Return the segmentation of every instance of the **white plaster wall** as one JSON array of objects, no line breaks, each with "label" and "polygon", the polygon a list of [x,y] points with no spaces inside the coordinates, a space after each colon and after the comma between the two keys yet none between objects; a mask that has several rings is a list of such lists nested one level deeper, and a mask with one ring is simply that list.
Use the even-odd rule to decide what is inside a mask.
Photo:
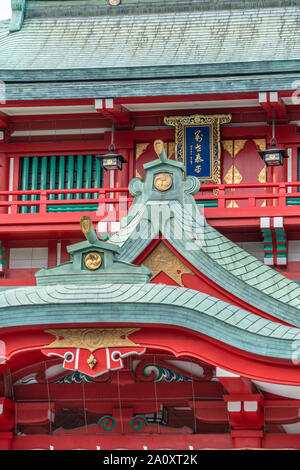
[{"label": "white plaster wall", "polygon": [[290,240],[292,241],[288,241],[288,260],[291,261],[300,261],[300,240]]},{"label": "white plaster wall", "polygon": [[47,267],[48,263],[48,247],[34,247],[30,248],[10,248],[9,265],[9,269],[29,269]]},{"label": "white plaster wall", "polygon": [[263,262],[264,260],[264,247],[263,242],[237,242],[236,244],[246,251],[250,254],[257,258],[259,260]]}]

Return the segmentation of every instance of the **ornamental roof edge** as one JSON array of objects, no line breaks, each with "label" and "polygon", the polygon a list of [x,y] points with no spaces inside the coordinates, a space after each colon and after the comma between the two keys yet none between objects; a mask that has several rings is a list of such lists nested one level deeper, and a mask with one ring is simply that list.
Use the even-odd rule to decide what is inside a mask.
[{"label": "ornamental roof edge", "polygon": [[[170,325],[177,326],[201,333],[229,345],[256,355],[292,360],[294,352],[293,343],[300,340],[300,329],[288,326],[263,318],[204,293],[187,288],[154,284],[148,284],[141,286],[134,284],[105,284],[99,287],[93,284],[83,286],[71,285],[39,286],[19,288],[0,293],[0,328],[29,325],[58,324],[98,322],[111,324],[115,322]],[[63,306],[64,315],[58,314],[58,306]]]},{"label": "ornamental roof edge", "polygon": [[65,0],[62,2],[58,0],[11,0],[18,6],[20,1],[26,3],[25,15],[26,19],[51,17],[108,16],[137,15],[157,13],[173,13],[199,11],[241,10],[248,9],[284,7],[294,7],[300,4],[299,0],[218,0],[214,1],[208,0],[121,0],[118,5],[111,5],[108,0]]}]

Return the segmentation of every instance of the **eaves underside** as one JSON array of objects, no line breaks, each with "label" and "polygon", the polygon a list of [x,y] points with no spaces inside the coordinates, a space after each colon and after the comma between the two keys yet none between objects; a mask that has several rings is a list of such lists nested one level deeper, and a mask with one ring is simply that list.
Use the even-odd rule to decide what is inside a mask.
[{"label": "eaves underside", "polygon": [[169,78],[124,80],[111,80],[63,82],[57,81],[48,82],[6,83],[6,100],[63,99],[90,98],[133,97],[143,96],[182,95],[217,93],[232,93],[289,90],[295,89],[300,79],[300,71],[295,73],[254,75],[239,77],[234,76],[224,77]]},{"label": "eaves underside", "polygon": [[53,81],[62,82],[71,81],[69,82],[100,80],[111,80],[158,79],[195,78],[204,77],[202,78],[234,77],[238,78],[253,75],[259,77],[265,75],[283,74],[300,72],[300,59],[298,60],[282,60],[227,63],[203,64],[176,65],[172,66],[167,65],[161,66],[93,68],[41,69],[0,69],[1,76],[1,80],[9,83],[22,82],[45,82],[49,83]]}]

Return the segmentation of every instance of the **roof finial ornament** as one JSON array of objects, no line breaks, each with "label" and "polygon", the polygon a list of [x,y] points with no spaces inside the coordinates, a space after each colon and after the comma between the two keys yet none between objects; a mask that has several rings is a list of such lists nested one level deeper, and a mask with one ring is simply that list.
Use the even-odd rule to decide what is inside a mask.
[{"label": "roof finial ornament", "polygon": [[164,143],[162,140],[155,140],[153,146],[154,144],[154,149],[161,163],[165,163],[169,160],[168,159],[165,152]]},{"label": "roof finial ornament", "polygon": [[107,237],[105,233],[100,239],[99,239],[93,226],[92,220],[90,216],[82,216],[80,220],[80,226],[82,231],[86,238],[91,244],[95,244],[96,245],[100,243],[100,242],[108,239],[109,237],[107,233]]},{"label": "roof finial ornament", "polygon": [[12,13],[9,30],[10,32],[14,32],[19,31],[21,30],[24,18],[26,4],[26,0],[11,0],[11,5]]}]

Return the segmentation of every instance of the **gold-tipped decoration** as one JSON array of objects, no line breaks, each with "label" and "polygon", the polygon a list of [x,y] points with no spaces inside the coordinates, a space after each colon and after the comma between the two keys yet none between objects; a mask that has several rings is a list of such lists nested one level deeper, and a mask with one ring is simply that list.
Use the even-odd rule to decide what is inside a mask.
[{"label": "gold-tipped decoration", "polygon": [[90,216],[82,216],[80,220],[80,224],[83,234],[87,234],[90,233],[92,226],[92,220]]}]

